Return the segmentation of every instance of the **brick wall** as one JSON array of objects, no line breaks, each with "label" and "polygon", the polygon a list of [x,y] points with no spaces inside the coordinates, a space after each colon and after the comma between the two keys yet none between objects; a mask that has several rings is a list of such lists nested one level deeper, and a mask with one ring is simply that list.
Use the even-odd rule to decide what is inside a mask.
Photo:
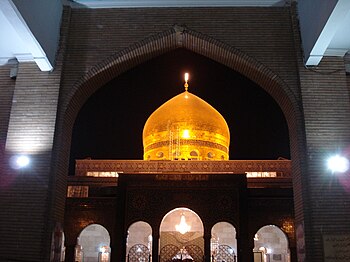
[{"label": "brick wall", "polygon": [[10,78],[10,71],[13,66],[9,65],[5,65],[7,66],[1,66],[0,69],[0,102],[1,100],[0,107],[0,157],[4,151],[5,147],[6,137],[8,126],[9,121],[13,95],[15,84],[15,80]]},{"label": "brick wall", "polygon": [[308,168],[307,178],[308,200],[309,209],[304,210],[304,214],[308,215],[310,224],[305,226],[306,244],[313,250],[312,261],[322,261],[323,255],[322,244],[322,237],[326,234],[338,234],[345,233],[349,234],[350,224],[349,174],[341,175],[332,174],[330,170],[327,170],[326,163],[327,158],[332,154],[339,153],[345,153],[349,156],[350,135],[349,131],[350,127],[350,108],[349,97],[344,66],[344,62],[342,58],[324,58],[317,68],[301,69],[300,72],[302,99],[304,110],[307,154]]},{"label": "brick wall", "polygon": [[170,8],[152,8],[142,9],[134,8],[132,9],[113,9],[107,10],[73,9],[71,13],[70,36],[67,42],[67,58],[70,62],[66,66],[67,72],[64,83],[65,91],[69,91],[76,81],[90,69],[116,53],[128,48],[132,45],[166,31],[172,28],[174,24],[181,25],[242,51],[270,68],[285,80],[298,97],[298,81],[296,71],[296,62],[291,20],[289,8]]},{"label": "brick wall", "polygon": [[50,184],[53,178],[50,172],[51,166],[51,158],[57,107],[60,75],[55,72],[41,72],[35,63],[19,63],[17,79],[8,85],[8,99],[12,99],[12,107],[4,110],[10,117],[8,126],[5,150],[6,157],[10,157],[16,154],[29,154],[31,161],[29,167],[24,170],[15,170],[8,166],[8,162],[4,163],[5,170],[1,175],[9,181],[1,190],[1,207],[0,211],[1,231],[4,240],[1,245],[0,260],[6,261],[13,259],[32,260],[39,261],[47,259],[47,251],[50,247],[49,234],[51,230],[50,207]]}]

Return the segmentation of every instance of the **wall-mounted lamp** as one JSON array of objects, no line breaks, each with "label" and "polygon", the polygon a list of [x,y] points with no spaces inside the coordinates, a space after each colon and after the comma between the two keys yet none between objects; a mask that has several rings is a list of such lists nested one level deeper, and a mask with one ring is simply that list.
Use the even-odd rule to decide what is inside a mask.
[{"label": "wall-mounted lamp", "polygon": [[30,164],[30,158],[26,155],[14,155],[10,160],[10,164],[13,169],[22,169],[26,167]]},{"label": "wall-mounted lamp", "polygon": [[349,170],[349,160],[343,156],[339,155],[335,155],[335,156],[330,157],[327,162],[328,169],[329,169],[334,173],[343,173]]}]

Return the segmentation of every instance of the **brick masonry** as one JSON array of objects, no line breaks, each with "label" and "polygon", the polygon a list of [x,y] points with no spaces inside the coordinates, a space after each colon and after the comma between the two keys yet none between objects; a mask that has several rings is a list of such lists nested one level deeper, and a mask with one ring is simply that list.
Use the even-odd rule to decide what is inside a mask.
[{"label": "brick masonry", "polygon": [[[57,71],[52,73],[41,72],[35,63],[20,63],[18,67],[18,76],[8,87],[8,99],[12,102],[4,110],[9,116],[4,158],[7,159],[13,155],[20,153],[28,154],[31,159],[30,169],[22,171],[12,169],[4,163],[2,173],[3,183],[0,190],[1,200],[1,234],[6,237],[5,243],[1,245],[1,251],[0,260],[6,261],[14,258],[18,259],[39,261],[47,259],[47,251],[50,242],[46,233],[50,227],[50,185],[53,177],[50,171],[52,150],[56,118],[60,77]],[[16,253],[14,248],[21,251]],[[8,72],[4,76],[8,76]]]},{"label": "brick masonry", "polygon": [[3,153],[5,148],[6,136],[8,128],[8,123],[9,123],[11,107],[13,95],[15,84],[15,80],[10,78],[10,71],[12,67],[11,65],[7,65],[5,66],[1,66],[0,69],[0,99],[1,103],[0,104],[0,150],[1,154]]},{"label": "brick masonry", "polygon": [[[17,81],[7,79],[8,71],[7,67],[0,67],[0,90],[1,106],[0,141],[8,145],[7,155],[12,150],[20,149],[24,142],[19,134],[30,134],[37,137],[35,141],[40,154],[35,155],[36,168],[28,174],[15,175],[6,173],[13,181],[10,186],[1,191],[1,234],[6,241],[0,245],[0,257],[37,261],[47,261],[51,232],[55,222],[62,222],[64,215],[66,180],[72,127],[78,111],[93,92],[118,75],[147,60],[180,47],[196,52],[232,68],[256,82],[278,102],[285,115],[289,128],[293,175],[295,214],[297,222],[304,223],[308,261],[321,261],[323,257],[322,244],[322,232],[337,233],[350,230],[350,207],[348,194],[336,178],[326,175],[323,163],[325,154],[338,148],[342,150],[349,144],[349,96],[342,59],[326,58],[317,69],[307,69],[303,68],[295,6],[282,8],[181,8],[89,9],[65,7],[62,20],[60,48],[55,69],[52,73],[42,73],[32,64],[20,64]],[[11,105],[12,95],[15,100]]]},{"label": "brick masonry", "polygon": [[343,59],[341,58],[324,58],[318,68],[300,69],[301,79],[301,85],[305,122],[306,144],[308,167],[307,177],[308,191],[308,208],[309,222],[312,228],[305,228],[306,237],[312,236],[311,239],[306,238],[311,250],[320,250],[313,254],[312,261],[322,261],[323,256],[322,251],[322,236],[326,234],[338,234],[345,233],[349,234],[350,223],[349,174],[338,176],[326,168],[325,161],[330,154],[335,153],[345,154],[349,157],[350,125],[350,116],[349,93],[346,82],[346,78]]}]

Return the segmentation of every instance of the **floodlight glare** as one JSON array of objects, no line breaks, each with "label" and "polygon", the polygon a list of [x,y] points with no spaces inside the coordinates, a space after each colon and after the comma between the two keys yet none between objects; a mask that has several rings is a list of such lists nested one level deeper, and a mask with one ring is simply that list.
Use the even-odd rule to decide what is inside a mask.
[{"label": "floodlight glare", "polygon": [[29,165],[30,161],[29,157],[25,155],[19,155],[15,157],[13,162],[13,166],[15,169],[19,169],[27,167]]},{"label": "floodlight glare", "polygon": [[339,155],[336,155],[329,158],[327,164],[329,169],[334,173],[342,173],[346,172],[349,168],[349,161],[348,159],[344,157]]}]

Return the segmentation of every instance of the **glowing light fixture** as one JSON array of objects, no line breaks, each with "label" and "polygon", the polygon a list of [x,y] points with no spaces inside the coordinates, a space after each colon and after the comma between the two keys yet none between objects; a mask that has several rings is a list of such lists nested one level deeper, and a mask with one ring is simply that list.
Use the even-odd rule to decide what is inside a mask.
[{"label": "glowing light fixture", "polygon": [[190,131],[186,129],[184,130],[183,131],[182,136],[185,140],[186,139],[190,138]]},{"label": "glowing light fixture", "polygon": [[25,155],[17,155],[13,157],[12,156],[10,165],[11,163],[12,168],[17,169],[21,169],[27,167],[29,165],[30,161],[29,157]]},{"label": "glowing light fixture", "polygon": [[185,86],[185,91],[189,90],[188,89],[188,85],[189,75],[188,73],[185,73],[184,77],[185,81],[184,88]]},{"label": "glowing light fixture", "polygon": [[98,261],[103,262],[109,262],[110,260],[109,255],[110,257],[109,247],[107,246],[101,246],[100,249],[99,258],[98,256]]},{"label": "glowing light fixture", "polygon": [[348,159],[344,157],[339,155],[335,155],[335,156],[330,157],[327,162],[328,169],[329,169],[334,173],[342,173],[346,172],[349,168],[349,161]]},{"label": "glowing light fixture", "polygon": [[181,232],[179,233],[184,234],[190,231],[191,227],[191,226],[186,223],[186,219],[184,215],[185,214],[182,214],[180,219],[180,223],[176,225],[175,224],[176,231]]},{"label": "glowing light fixture", "polygon": [[105,246],[101,246],[100,248],[100,252],[105,253],[107,252],[108,248]]}]

